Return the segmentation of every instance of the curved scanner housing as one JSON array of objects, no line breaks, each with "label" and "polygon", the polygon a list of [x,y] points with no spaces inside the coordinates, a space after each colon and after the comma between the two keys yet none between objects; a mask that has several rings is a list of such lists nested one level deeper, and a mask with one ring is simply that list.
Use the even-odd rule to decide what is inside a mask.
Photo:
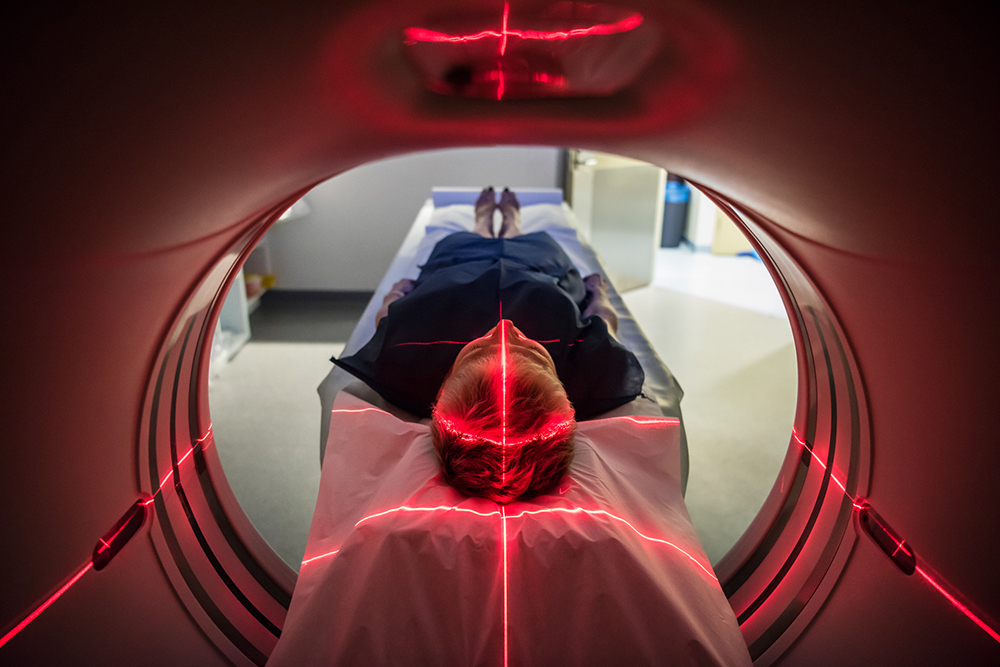
[{"label": "curved scanner housing", "polygon": [[[987,84],[996,64],[985,37],[991,23],[971,10],[947,17],[833,7],[744,9],[710,1],[667,4],[641,0],[614,7],[640,16],[653,38],[633,79],[586,97],[526,93],[506,99],[433,93],[403,38],[406,29],[445,14],[502,12],[503,3],[383,2],[242,8],[238,18],[221,9],[136,9],[116,16],[27,14],[18,18],[7,86],[12,130],[3,142],[4,198],[12,231],[4,247],[9,281],[4,297],[6,406],[1,487],[4,579],[0,618],[7,633],[56,591],[58,599],[0,648],[1,660],[132,662],[138,654],[166,664],[263,664],[279,634],[296,576],[260,538],[231,493],[212,443],[206,380],[211,339],[224,296],[243,260],[278,215],[317,182],[368,161],[418,150],[499,143],[580,146],[644,159],[689,177],[747,233],[782,293],[797,344],[799,397],[782,473],[755,522],[716,569],[757,664],[994,663],[1000,653],[1000,575],[994,563],[1000,505],[992,488],[1000,458],[992,421],[1000,360],[991,305],[1000,291],[991,195],[997,150],[996,91]],[[545,2],[509,2],[510,17],[543,13]],[[116,547],[98,573],[95,539]],[[900,565],[899,548],[912,553],[912,573]]]}]

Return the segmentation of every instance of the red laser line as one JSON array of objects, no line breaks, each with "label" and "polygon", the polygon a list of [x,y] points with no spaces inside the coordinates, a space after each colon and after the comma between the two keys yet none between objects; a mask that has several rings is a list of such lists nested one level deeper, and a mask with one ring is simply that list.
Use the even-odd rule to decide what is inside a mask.
[{"label": "red laser line", "polygon": [[[60,597],[88,571],[94,566],[93,561],[90,561],[82,568],[65,584],[23,620],[0,639],[0,648],[22,630],[43,612]],[[210,424],[204,435],[193,442],[191,448],[177,463],[178,467],[186,461],[199,446],[204,452],[211,445],[206,443],[212,434],[212,425]],[[165,485],[173,475],[173,466],[154,493],[148,498],[140,501],[143,506],[148,506],[154,502],[156,495],[160,493]],[[99,554],[106,550],[110,549],[110,543],[103,536],[98,539],[101,545],[98,550]],[[111,537],[111,544],[131,522],[126,520]]]},{"label": "red laser line", "polygon": [[355,525],[355,527],[370,520],[398,512],[420,512],[451,511],[469,513],[485,517],[495,516],[501,513],[497,511],[487,512],[482,512],[466,508],[451,506],[417,507],[400,506],[362,517]]},{"label": "red laser line", "polygon": [[3,636],[0,640],[0,647],[2,647],[23,630],[28,625],[32,622],[71,587],[85,574],[93,567],[93,562],[89,562],[76,573],[75,573],[69,581],[61,587],[23,620]]},{"label": "red laser line", "polygon": [[519,447],[537,441],[553,437],[572,428],[575,422],[571,420],[561,420],[557,418],[553,420],[543,428],[519,438],[502,440],[492,439],[484,433],[473,433],[463,430],[447,417],[435,412],[435,418],[439,426],[455,437],[469,443],[484,442],[500,447]]},{"label": "red laser line", "polygon": [[[462,345],[467,345],[474,341],[440,340],[435,341],[417,341],[403,342],[394,344],[395,347],[404,346],[428,346],[445,344]],[[543,340],[535,341],[541,344],[553,344],[562,342],[562,339],[551,339],[549,340]],[[577,339],[576,341],[567,343],[568,346],[572,346],[577,342],[582,342],[583,339]]]},{"label": "red laser line", "polygon": [[546,508],[537,510],[524,510],[510,518],[518,518],[528,515],[551,513],[584,514],[592,516],[604,516],[624,524],[640,537],[646,540],[667,545],[681,553],[708,575],[712,579],[717,581],[717,577],[711,569],[707,567],[685,550],[672,542],[659,538],[648,536],[643,533],[627,520],[604,510],[589,510],[582,508]]},{"label": "red laser line", "polygon": [[[509,35],[527,40],[562,41],[575,37],[594,35],[608,35],[631,31],[643,23],[641,14],[634,14],[612,24],[596,24],[592,26],[561,31],[544,31],[511,29],[504,23],[500,32],[489,29],[467,35],[453,35],[423,28],[411,27],[404,30],[404,39],[406,43],[411,44],[418,42],[452,43],[465,43],[490,38],[505,40]],[[505,2],[505,21],[507,13],[507,6]]]},{"label": "red laser line", "polygon": [[[995,640],[1000,642],[1000,634],[977,616],[924,570],[919,566],[915,566],[915,571],[921,575],[926,581],[955,607],[969,618]],[[904,545],[905,540],[897,540],[887,526],[880,521],[874,513],[869,513],[868,517],[875,522],[896,545],[892,555],[893,557],[901,548],[908,557],[913,555]],[[865,508],[865,503],[859,503],[857,499],[850,494],[833,472],[829,470],[831,479],[840,487],[846,497],[851,500],[854,509],[859,510]],[[816,455],[811,446],[806,443],[793,428],[792,434],[794,440],[807,450],[826,472],[827,465]]]},{"label": "red laser line", "polygon": [[509,3],[505,1],[502,19],[502,35],[500,44],[499,53],[502,57],[505,54],[507,43],[509,8]]},{"label": "red laser line", "polygon": [[[110,539],[112,543],[124,529],[129,525],[130,521],[126,521],[115,533]],[[102,545],[98,552],[101,553],[105,550],[110,548],[110,544],[103,539],[103,537],[98,539]]]},{"label": "red laser line", "polygon": [[511,30],[510,33],[523,39],[553,41],[560,41],[575,37],[591,35],[607,35],[630,31],[638,27],[643,21],[642,15],[635,14],[613,24],[598,24],[584,28],[571,29],[566,31],[537,31],[523,30],[519,31]]},{"label": "red laser line", "polygon": [[[192,444],[191,448],[176,464],[178,471],[180,465],[193,453],[197,447],[201,447],[203,452],[210,448],[211,443],[205,444],[207,439],[212,435],[212,424],[210,424],[204,435],[196,440]],[[174,467],[172,467],[160,482],[157,488],[148,499],[142,502],[145,507],[154,502],[156,496],[161,493],[164,487],[174,474]]]},{"label": "red laser line", "polygon": [[[817,456],[812,447],[807,444],[797,433],[793,427],[792,434],[794,440],[800,444],[826,472],[827,466],[825,462]],[[856,509],[861,509],[863,505],[859,505],[856,499],[847,490],[845,485],[837,476],[833,471],[829,471],[831,480],[835,483],[850,500]]]},{"label": "red laser line", "polygon": [[442,344],[447,344],[466,345],[473,341],[438,340],[440,341],[414,342],[404,342],[395,344],[395,346],[426,346]]},{"label": "red laser line", "polygon": [[334,550],[302,561],[300,567],[317,560],[319,560],[339,553],[340,548]]},{"label": "red laser line", "polygon": [[452,35],[422,28],[411,27],[404,30],[404,38],[406,43],[411,44],[418,42],[428,42],[465,43],[479,40],[491,37],[500,37],[501,33],[497,31],[487,29],[470,35]]},{"label": "red laser line", "polygon": [[387,414],[391,414],[383,410],[377,408],[371,407],[372,408],[342,409],[333,409],[330,413],[351,413],[372,412],[376,412],[389,415]]},{"label": "red laser line", "polygon": [[196,440],[196,444],[203,444],[212,433],[213,424],[210,424],[205,434],[200,438]]},{"label": "red laser line", "polygon": [[680,425],[680,420],[676,418],[637,417],[630,416],[607,417],[607,421],[618,420],[630,421],[640,425],[651,425],[657,426]]},{"label": "red laser line", "polygon": [[502,484],[505,484],[506,465],[507,431],[507,356],[506,325],[502,313],[502,302],[500,303],[501,351],[501,384],[500,388],[501,398],[501,422]]},{"label": "red laser line", "polygon": [[508,551],[507,528],[505,507],[501,505],[502,542],[503,554],[503,614],[504,666],[507,667],[509,658],[508,639],[509,635],[508,612]]},{"label": "red laser line", "polygon": [[[887,526],[880,521],[874,513],[869,512],[867,517],[879,525],[885,535],[889,537],[896,546],[896,548],[893,552],[892,556],[894,557],[901,547],[906,555],[912,555],[905,547],[902,543],[906,540],[897,540]],[[855,507],[860,508],[865,506],[863,505],[858,505],[855,501]]]},{"label": "red laser line", "polygon": [[925,580],[943,596],[956,608],[970,619],[996,641],[1000,643],[1000,634],[982,620],[967,607],[951,594],[938,582],[924,570],[920,566],[916,566],[916,572],[922,576]]}]

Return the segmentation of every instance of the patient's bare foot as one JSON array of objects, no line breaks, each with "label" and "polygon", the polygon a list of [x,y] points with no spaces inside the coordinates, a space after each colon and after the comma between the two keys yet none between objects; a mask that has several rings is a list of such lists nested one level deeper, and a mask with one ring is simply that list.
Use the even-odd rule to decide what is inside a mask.
[{"label": "patient's bare foot", "polygon": [[493,239],[494,235],[493,225],[494,211],[496,206],[495,199],[495,192],[492,185],[482,191],[475,204],[475,225],[473,231],[482,236]]},{"label": "patient's bare foot", "polygon": [[519,202],[515,194],[506,187],[501,195],[500,201],[497,207],[501,211],[502,219],[498,237],[503,238],[508,238],[521,235],[520,222],[520,207]]}]

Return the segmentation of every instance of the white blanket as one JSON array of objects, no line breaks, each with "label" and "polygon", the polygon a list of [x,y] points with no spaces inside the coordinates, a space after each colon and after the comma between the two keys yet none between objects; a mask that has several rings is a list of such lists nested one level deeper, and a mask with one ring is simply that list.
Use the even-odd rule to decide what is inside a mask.
[{"label": "white blanket", "polygon": [[306,552],[282,634],[269,665],[567,665],[652,664],[749,665],[749,656],[735,618],[699,542],[681,497],[677,421],[665,418],[621,416],[579,423],[575,458],[566,481],[553,494],[503,507],[483,499],[465,497],[443,482],[427,425],[403,421],[343,392],[334,403],[327,456]]}]

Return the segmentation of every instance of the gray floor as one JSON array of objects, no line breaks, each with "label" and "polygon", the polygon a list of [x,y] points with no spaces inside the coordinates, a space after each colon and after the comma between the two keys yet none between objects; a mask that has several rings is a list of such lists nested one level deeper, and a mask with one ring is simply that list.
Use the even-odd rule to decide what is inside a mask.
[{"label": "gray floor", "polygon": [[[691,457],[691,470],[686,501],[712,563],[724,555],[754,517],[772,485],[788,445],[796,395],[795,360],[789,324],[781,314],[774,287],[760,263],[746,258],[723,258],[680,250],[661,250],[654,285],[626,293],[625,300],[648,337],[686,390],[683,407]],[[319,484],[318,448],[320,413],[316,387],[330,369],[329,357],[341,350],[368,299],[361,295],[272,294],[266,294],[258,311],[251,316],[252,341],[210,382],[210,401],[216,441],[229,482],[254,525],[282,558],[297,570],[303,554]]]},{"label": "gray floor", "polygon": [[259,308],[250,317],[252,339],[231,362],[222,366],[218,376],[210,380],[209,397],[215,440],[229,483],[252,523],[273,548],[296,571],[304,553],[319,486],[319,455],[320,405],[316,388],[332,367],[329,358],[341,352],[370,296],[272,292],[263,295]]},{"label": "gray floor", "polygon": [[682,406],[691,464],[685,501],[712,564],[722,558],[754,518],[775,481],[789,444],[796,397],[796,373],[794,349],[787,320],[653,286],[625,294],[625,301],[657,351],[678,378],[685,392]]}]

